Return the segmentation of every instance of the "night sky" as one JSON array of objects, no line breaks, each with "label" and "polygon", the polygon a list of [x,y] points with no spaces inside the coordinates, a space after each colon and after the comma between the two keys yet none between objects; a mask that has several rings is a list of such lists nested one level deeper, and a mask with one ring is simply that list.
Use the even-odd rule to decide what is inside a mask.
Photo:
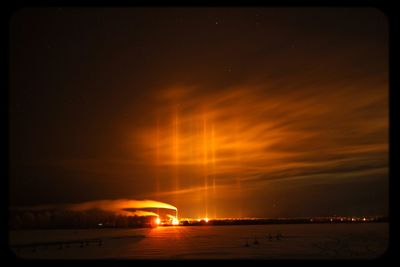
[{"label": "night sky", "polygon": [[9,111],[10,135],[10,205],[36,205],[126,198],[162,201],[177,206],[182,217],[252,217],[346,215],[385,215],[388,211],[388,27],[386,17],[376,9],[290,8],[33,8],[17,11],[10,21],[10,69]]}]

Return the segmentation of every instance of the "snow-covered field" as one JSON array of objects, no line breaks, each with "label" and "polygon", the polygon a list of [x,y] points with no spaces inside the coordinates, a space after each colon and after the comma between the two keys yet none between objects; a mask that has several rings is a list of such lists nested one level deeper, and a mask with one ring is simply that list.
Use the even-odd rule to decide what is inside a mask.
[{"label": "snow-covered field", "polygon": [[[18,257],[27,258],[66,259],[196,259],[347,259],[372,259],[378,257],[384,253],[388,244],[388,223],[366,223],[364,224],[305,224],[283,225],[248,225],[226,226],[187,226],[161,227],[150,229],[109,229],[87,230],[47,230],[25,231],[10,231],[10,246]],[[279,231],[283,236],[279,241],[275,238]],[[88,243],[82,240],[95,239]],[[66,241],[74,241],[67,245]],[[273,238],[269,240],[269,233]]]}]

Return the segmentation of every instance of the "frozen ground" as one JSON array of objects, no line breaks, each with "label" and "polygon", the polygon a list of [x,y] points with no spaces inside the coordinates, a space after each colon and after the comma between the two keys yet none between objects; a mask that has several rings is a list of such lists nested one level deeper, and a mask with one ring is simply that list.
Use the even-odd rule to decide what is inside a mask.
[{"label": "frozen ground", "polygon": [[[48,230],[26,231],[10,231],[10,245],[17,256],[24,258],[66,259],[198,259],[340,259],[370,259],[378,257],[384,253],[388,244],[388,223],[366,223],[364,224],[306,224],[284,225],[248,225],[226,226],[190,226],[161,227],[150,229],[109,229],[87,230]],[[279,232],[284,236],[279,241],[274,237]],[[93,242],[85,243],[80,241],[94,239]],[[67,246],[66,241],[75,241]],[[273,236],[272,241],[268,237],[269,233]],[[256,239],[259,244],[254,244]],[[249,247],[245,246],[248,241]]]}]

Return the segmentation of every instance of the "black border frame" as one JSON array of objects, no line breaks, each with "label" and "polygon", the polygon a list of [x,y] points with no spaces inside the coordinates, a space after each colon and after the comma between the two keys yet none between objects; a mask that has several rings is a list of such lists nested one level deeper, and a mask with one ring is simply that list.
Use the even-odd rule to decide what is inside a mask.
[{"label": "black border frame", "polygon": [[[81,263],[85,264],[92,263],[99,267],[108,264],[141,264],[145,265],[152,264],[163,264],[184,265],[196,263],[203,264],[222,264],[233,265],[240,264],[249,265],[253,264],[258,265],[276,263],[283,264],[288,263],[293,265],[297,261],[301,264],[311,265],[330,264],[351,264],[370,265],[400,262],[397,258],[399,232],[398,228],[399,222],[397,217],[400,213],[396,199],[399,194],[398,173],[395,155],[397,151],[399,134],[395,127],[398,120],[396,100],[399,87],[397,67],[398,63],[398,53],[399,43],[397,39],[399,14],[395,7],[395,1],[351,0],[346,1],[322,0],[270,0],[263,3],[259,3],[250,0],[239,3],[224,4],[220,2],[204,1],[194,1],[189,4],[177,3],[168,3],[164,1],[142,1],[116,0],[112,1],[102,0],[38,0],[32,1],[19,0],[9,3],[4,8],[4,1],[1,10],[3,22],[2,27],[6,42],[3,50],[5,71],[3,71],[3,99],[7,102],[3,105],[6,115],[5,120],[9,126],[8,105],[9,96],[8,92],[9,64],[9,20],[16,11],[25,7],[155,7],[283,7],[370,7],[378,9],[387,16],[389,27],[389,134],[389,244],[387,250],[380,258],[370,260],[250,260],[172,260],[168,261],[142,260],[40,260],[19,259],[9,248],[8,235],[8,219],[5,220],[5,242],[6,260],[13,264],[52,264],[68,263],[72,264]],[[2,202],[7,213],[9,197],[8,169],[9,163],[9,132],[7,127],[6,136],[7,143],[6,168],[7,172],[2,181],[4,193],[2,194],[7,200]]]}]

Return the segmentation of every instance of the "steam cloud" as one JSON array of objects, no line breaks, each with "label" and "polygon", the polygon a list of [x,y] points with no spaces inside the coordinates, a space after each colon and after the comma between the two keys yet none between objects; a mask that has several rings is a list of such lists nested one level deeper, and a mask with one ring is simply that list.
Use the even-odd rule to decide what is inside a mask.
[{"label": "steam cloud", "polygon": [[[177,211],[176,207],[169,204],[157,201],[151,200],[140,200],[120,199],[115,200],[103,200],[91,201],[75,204],[53,205],[45,205],[29,207],[19,208],[20,209],[37,210],[35,211],[44,210],[48,210],[57,209],[75,211],[85,211],[90,210],[97,209],[109,212],[113,212],[121,214],[143,216],[159,216],[155,213],[150,211],[144,211],[139,209],[151,208],[160,208],[169,209]],[[138,209],[134,211],[126,211],[126,209]]]}]

